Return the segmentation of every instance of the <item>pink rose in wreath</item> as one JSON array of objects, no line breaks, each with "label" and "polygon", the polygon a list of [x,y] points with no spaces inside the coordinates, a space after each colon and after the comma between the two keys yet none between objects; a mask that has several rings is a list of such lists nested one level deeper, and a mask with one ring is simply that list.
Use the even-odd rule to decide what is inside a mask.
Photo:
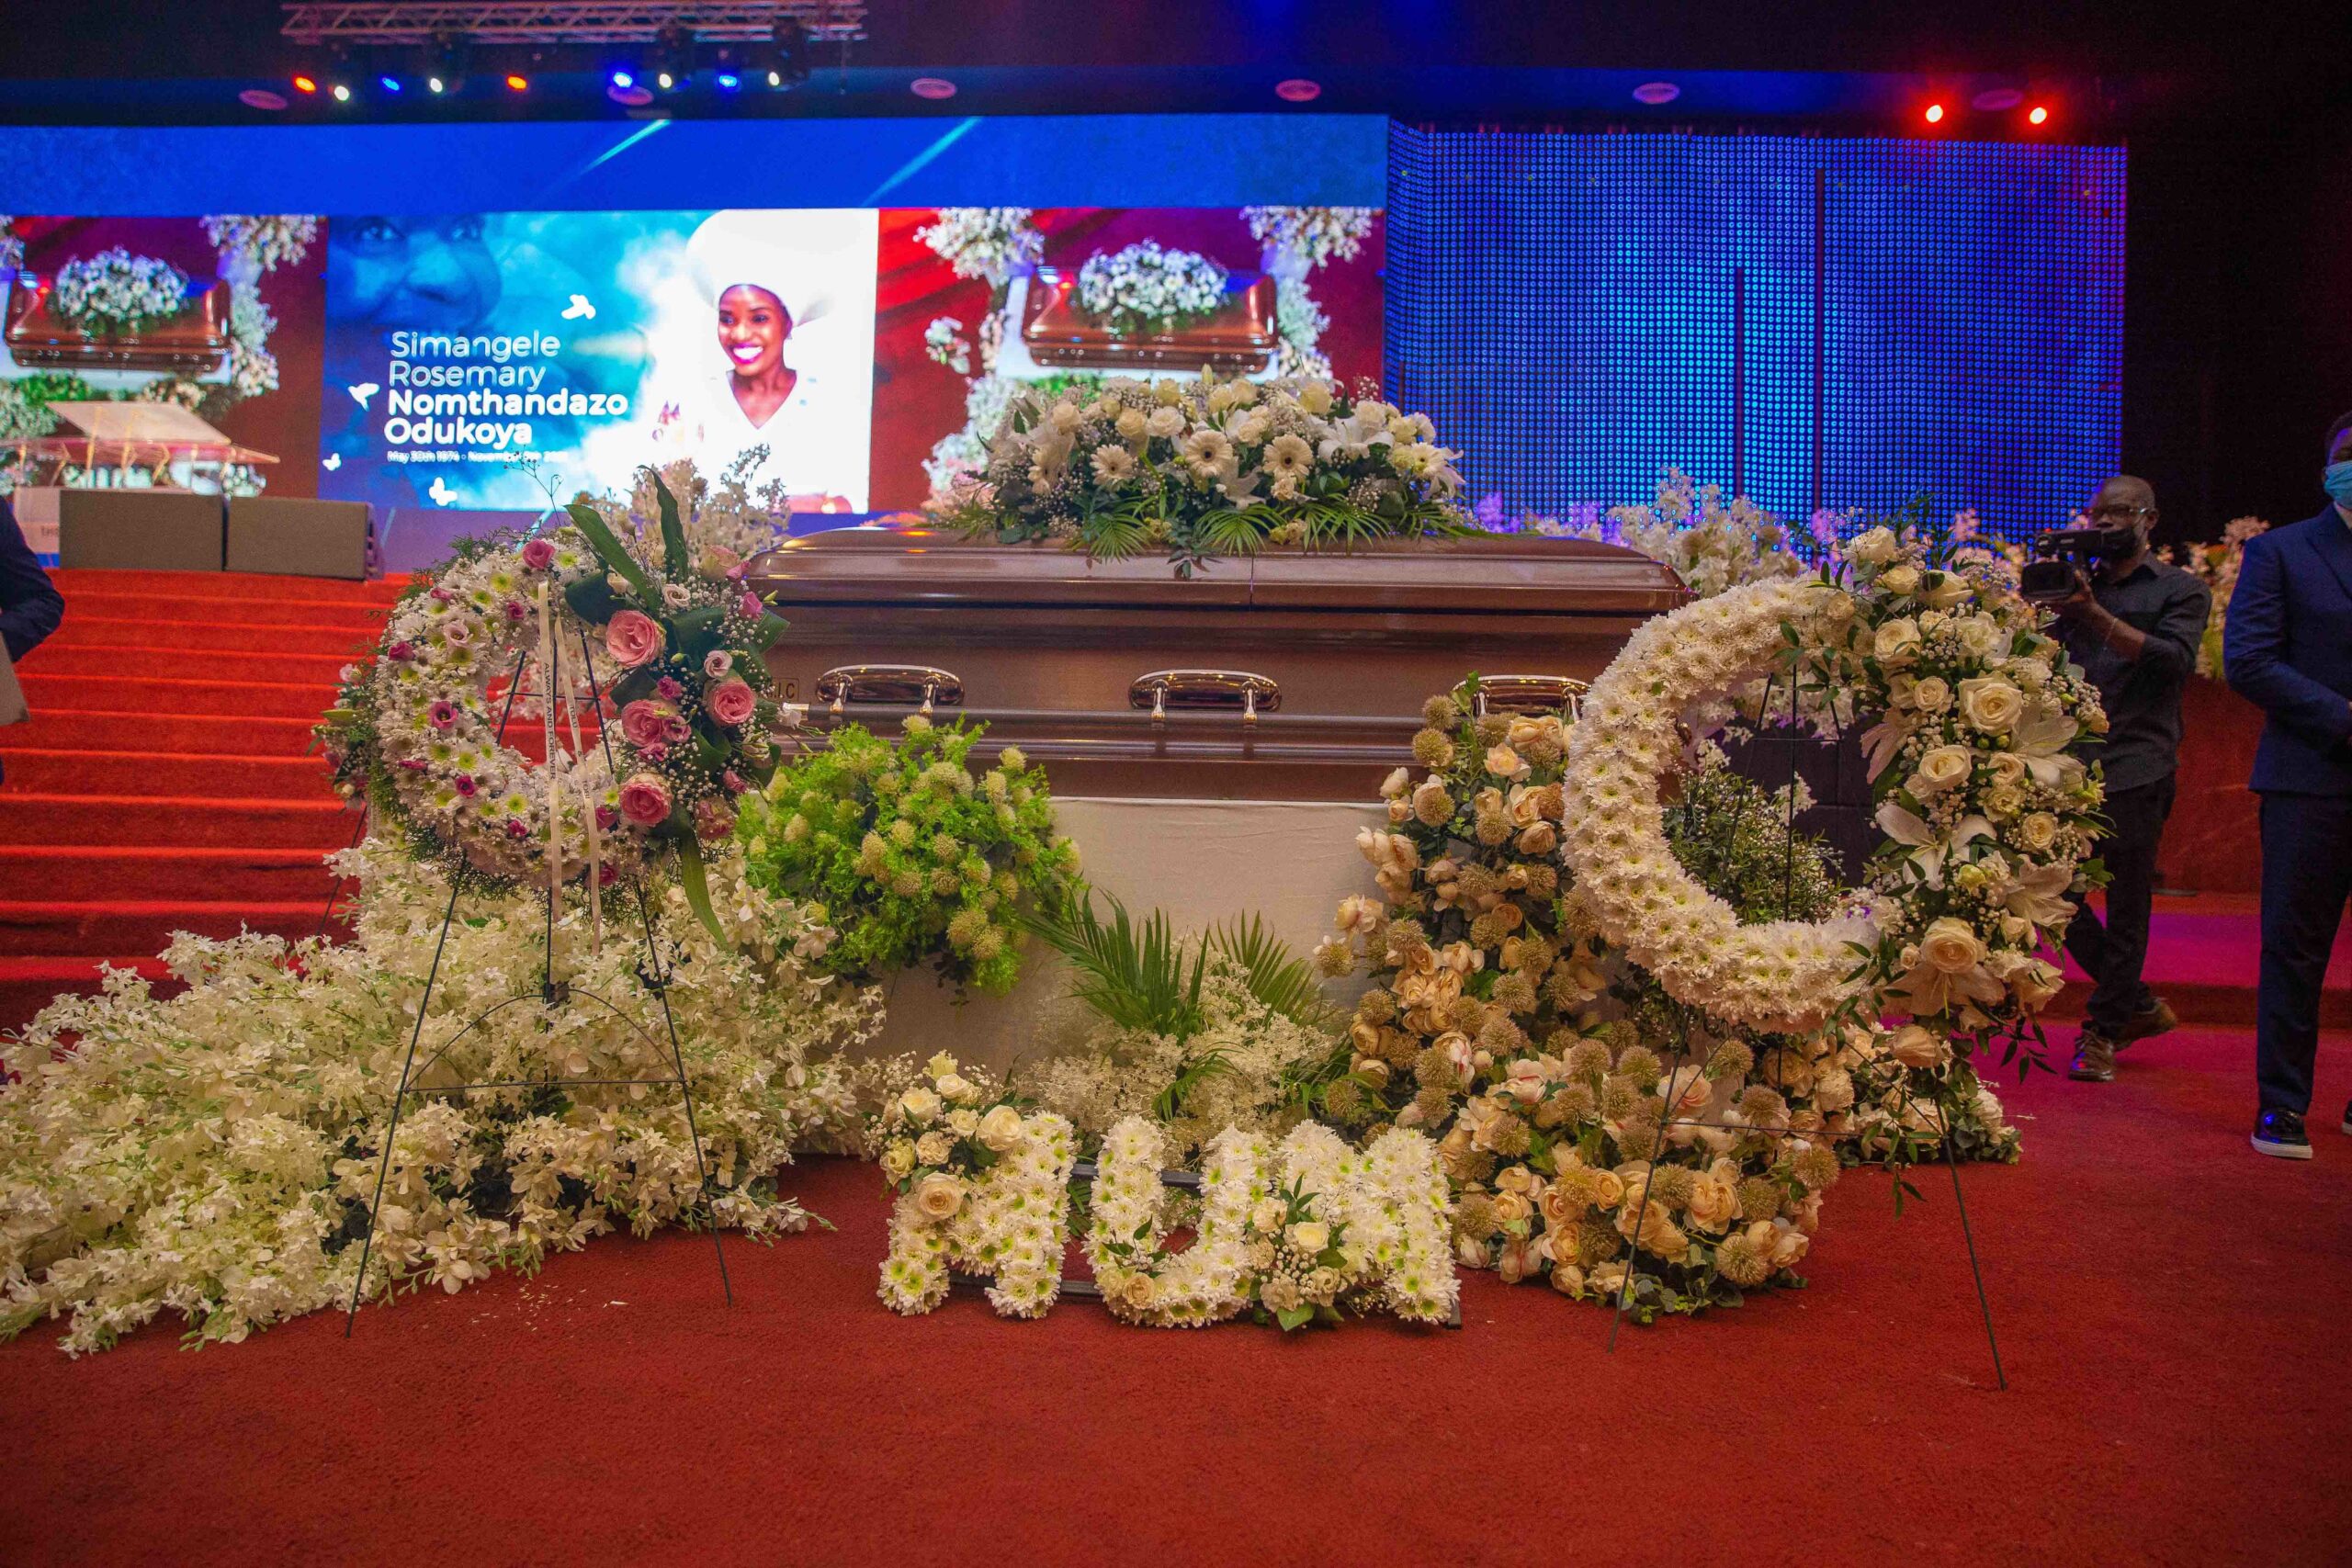
[{"label": "pink rose in wreath", "polygon": [[452,703],[445,699],[434,701],[428,711],[428,724],[436,730],[447,730],[455,726],[460,710]]},{"label": "pink rose in wreath", "polygon": [[554,561],[555,548],[549,541],[544,538],[534,538],[524,544],[521,553],[525,565],[534,570],[544,570]]},{"label": "pink rose in wreath", "polygon": [[626,705],[621,713],[621,725],[625,737],[631,744],[641,748],[662,742],[668,739],[669,721],[674,715],[673,709],[648,699],[640,699]]},{"label": "pink rose in wreath", "polygon": [[621,785],[619,799],[621,813],[626,819],[639,826],[651,827],[666,819],[671,812],[671,798],[667,785],[658,775],[639,773]]},{"label": "pink rose in wreath", "polygon": [[638,668],[659,655],[664,644],[664,636],[659,624],[642,613],[635,610],[625,609],[616,613],[605,629],[608,653],[624,667]]},{"label": "pink rose in wreath", "polygon": [[705,697],[706,706],[716,720],[731,728],[740,728],[751,722],[756,709],[756,695],[744,681],[730,678],[713,687]]}]

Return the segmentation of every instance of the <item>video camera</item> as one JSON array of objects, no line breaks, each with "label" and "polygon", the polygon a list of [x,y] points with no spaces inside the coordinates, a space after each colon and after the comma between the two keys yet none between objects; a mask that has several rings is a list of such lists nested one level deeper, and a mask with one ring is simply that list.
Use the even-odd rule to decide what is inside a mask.
[{"label": "video camera", "polygon": [[2034,558],[2022,567],[2018,587],[2023,597],[2036,604],[2052,604],[2068,599],[2075,591],[2077,570],[2087,572],[2102,560],[2128,558],[2139,548],[2136,530],[2128,524],[2058,530],[2041,534],[2034,541]]}]

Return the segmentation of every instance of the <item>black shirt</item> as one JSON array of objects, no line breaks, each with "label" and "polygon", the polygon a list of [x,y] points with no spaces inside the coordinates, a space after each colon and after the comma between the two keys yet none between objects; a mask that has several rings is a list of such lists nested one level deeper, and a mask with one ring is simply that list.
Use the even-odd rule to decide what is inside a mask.
[{"label": "black shirt", "polygon": [[2210,615],[2211,591],[2195,575],[2149,558],[2119,581],[2094,580],[2093,593],[2098,604],[2147,637],[2141,658],[2132,661],[2109,649],[2092,627],[2077,620],[2059,626],[2065,650],[2100,693],[2110,728],[2098,759],[2104,763],[2105,786],[2110,793],[2154,784],[2175,772],[2181,738],[2181,696],[2192,672]]},{"label": "black shirt", "polygon": [[59,625],[63,608],[62,596],[40,567],[20,532],[8,500],[0,496],[0,635],[11,660],[20,660]]}]

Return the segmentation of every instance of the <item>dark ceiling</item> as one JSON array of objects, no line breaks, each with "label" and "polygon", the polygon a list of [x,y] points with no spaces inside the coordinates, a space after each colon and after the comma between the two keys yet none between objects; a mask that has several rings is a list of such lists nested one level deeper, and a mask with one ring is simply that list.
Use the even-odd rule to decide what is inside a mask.
[{"label": "dark ceiling", "polygon": [[[1829,122],[1903,113],[1918,93],[1996,80],[2064,99],[2075,131],[2106,135],[2180,123],[2294,130],[2352,95],[2352,12],[2343,4],[2165,6],[2012,0],[1854,4],[1848,0],[1693,0],[1645,5],[1507,0],[868,0],[868,38],[840,57],[829,51],[801,94],[728,105],[725,113],[1033,112],[1058,107],[1208,109],[1276,107],[1271,86],[1286,76],[1309,76],[1326,89],[1313,108],[1373,110],[1419,118],[1634,117],[1618,73],[1724,73],[1711,98],[1679,105],[1676,118],[1806,117]],[[234,102],[240,86],[273,85],[316,61],[281,38],[275,0],[1,0],[0,120],[255,118]],[[619,112],[602,101],[594,51],[537,62],[528,103],[481,96],[466,104],[376,106],[378,112],[575,116]],[[928,72],[956,80],[957,98],[933,107],[906,94],[908,81]],[[1808,73],[1811,89],[1768,82],[1774,73]],[[678,112],[719,112],[720,106],[684,103]]]}]

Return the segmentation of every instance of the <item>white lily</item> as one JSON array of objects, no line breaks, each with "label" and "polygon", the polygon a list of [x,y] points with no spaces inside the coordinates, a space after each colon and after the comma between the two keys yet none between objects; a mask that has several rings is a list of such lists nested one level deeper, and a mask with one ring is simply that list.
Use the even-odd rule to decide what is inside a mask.
[{"label": "white lily", "polygon": [[2079,760],[2066,754],[2066,748],[2076,739],[2080,729],[2075,720],[2056,708],[2039,705],[2015,724],[2011,737],[2012,750],[2022,759],[2034,780],[2044,787],[2068,789],[2080,780],[2084,766]]},{"label": "white lily", "polygon": [[2037,928],[2047,930],[2063,923],[2071,914],[2072,906],[2065,896],[2074,877],[2073,869],[2063,864],[2041,864],[2021,861],[2006,893],[2005,903],[2008,910],[2032,922]]},{"label": "white lily", "polygon": [[1912,851],[1908,860],[1918,869],[1925,886],[1941,888],[1946,869],[1959,851],[1973,840],[1992,836],[1991,823],[1982,816],[1973,815],[1959,819],[1948,839],[1939,840],[1923,818],[1901,806],[1896,798],[1891,797],[1880,807],[1875,821],[1889,837]]}]

